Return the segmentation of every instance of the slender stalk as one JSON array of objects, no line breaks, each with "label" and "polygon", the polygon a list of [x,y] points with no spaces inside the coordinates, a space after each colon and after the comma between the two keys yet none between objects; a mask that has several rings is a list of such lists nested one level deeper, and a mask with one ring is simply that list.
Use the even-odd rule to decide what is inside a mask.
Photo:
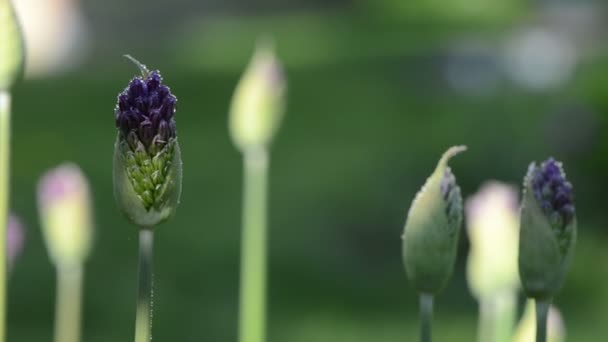
[{"label": "slender stalk", "polygon": [[491,297],[480,299],[480,318],[478,338],[478,342],[506,342],[511,341],[513,329],[515,322],[516,300],[516,292],[512,291],[506,291]]},{"label": "slender stalk", "polygon": [[494,315],[495,317],[494,301],[490,298],[481,298],[479,304],[479,314],[478,337],[478,342],[490,342],[494,341],[492,337],[494,334]]},{"label": "slender stalk", "polygon": [[239,342],[265,342],[266,270],[267,237],[266,216],[268,153],[265,149],[246,150],[244,157],[244,182],[243,215],[241,263]]},{"label": "slender stalk", "polygon": [[433,296],[429,294],[421,293],[420,296],[420,320],[421,318],[420,332],[421,342],[431,342],[432,331],[431,327],[433,312]]},{"label": "slender stalk", "polygon": [[540,300],[535,300],[536,312],[536,342],[546,342],[547,332],[547,323],[548,313],[550,305],[550,301]]},{"label": "slender stalk", "polygon": [[153,232],[151,229],[141,228],[139,234],[139,250],[138,285],[135,328],[135,342],[148,342],[152,340],[152,322],[153,310],[152,306],[153,286]]},{"label": "slender stalk", "polygon": [[82,265],[77,266],[63,267],[58,267],[57,272],[57,288],[54,341],[57,342],[80,342],[82,288],[83,270]]},{"label": "slender stalk", "polygon": [[0,90],[0,342],[5,342],[6,329],[5,325],[6,317],[6,267],[7,263],[6,256],[6,232],[8,221],[8,203],[10,187],[9,177],[10,165],[10,105],[11,99],[10,94],[6,91]]}]

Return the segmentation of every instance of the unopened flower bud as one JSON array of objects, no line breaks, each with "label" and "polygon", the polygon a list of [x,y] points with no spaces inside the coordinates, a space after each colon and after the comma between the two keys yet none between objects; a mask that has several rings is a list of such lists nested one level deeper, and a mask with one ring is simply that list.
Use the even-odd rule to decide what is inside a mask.
[{"label": "unopened flower bud", "polygon": [[14,215],[10,215],[8,221],[6,242],[7,250],[7,258],[9,270],[13,267],[14,263],[21,253],[23,248],[25,237],[25,233],[23,225],[20,219]]},{"label": "unopened flower bud", "polygon": [[447,164],[450,158],[466,149],[466,146],[456,146],[447,150],[440,160],[434,172],[428,179],[411,204],[404,230],[403,239],[403,258],[407,275],[414,286],[420,293],[436,294],[445,286],[452,273],[457,251],[457,244],[463,215],[462,214],[463,207],[460,189],[456,183],[455,178]]},{"label": "unopened flower bud", "polygon": [[178,144],[174,117],[177,99],[163,82],[159,71],[151,72],[143,65],[129,57],[141,68],[142,75],[133,78],[123,92],[119,94],[115,112],[116,126],[118,130],[114,156],[114,194],[119,207],[131,221],[142,227],[151,227],[169,218],[175,211],[181,195],[182,164],[180,148]]},{"label": "unopened flower bud", "polygon": [[11,0],[0,0],[0,91],[7,90],[13,85],[15,81],[21,74],[23,69],[24,49],[22,36],[19,24]]},{"label": "unopened flower bud", "polygon": [[468,199],[466,204],[467,230],[470,242],[470,249],[467,264],[467,272],[468,282],[472,292],[478,299],[494,297],[505,291],[513,291],[517,289],[519,282],[517,265],[518,233],[519,218],[517,193],[516,189],[508,185],[494,181],[484,184],[475,195]]},{"label": "unopened flower bud", "polygon": [[256,50],[252,60],[236,88],[232,101],[230,112],[230,131],[234,142],[240,150],[261,148],[269,145],[277,130],[282,120],[284,109],[284,96],[286,85],[281,67],[271,48],[267,46],[260,46]]},{"label": "unopened flower bud", "polygon": [[561,163],[551,158],[539,165],[531,163],[524,181],[524,187],[521,211],[519,246],[519,272],[523,288],[528,296],[537,299],[547,299],[551,297],[558,291],[562,284],[573,254],[577,231],[575,212],[572,191],[572,185],[567,181]]},{"label": "unopened flower bud", "polygon": [[81,170],[75,164],[65,164],[47,172],[42,178],[38,186],[38,204],[43,231],[50,257],[56,265],[76,266],[83,262],[89,254],[93,236],[93,227],[89,185]]}]

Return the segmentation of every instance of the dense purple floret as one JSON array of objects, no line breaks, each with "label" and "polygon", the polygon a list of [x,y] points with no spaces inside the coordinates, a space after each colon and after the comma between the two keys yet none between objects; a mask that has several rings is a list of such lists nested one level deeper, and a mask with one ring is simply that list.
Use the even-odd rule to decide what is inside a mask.
[{"label": "dense purple floret", "polygon": [[572,186],[566,179],[561,163],[556,161],[551,157],[539,166],[535,163],[531,164],[528,171],[528,175],[534,195],[544,213],[548,216],[553,225],[561,227],[570,223],[574,217],[575,209],[573,201]]},{"label": "dense purple floret", "polygon": [[116,126],[124,139],[130,140],[129,136],[136,136],[142,142],[147,150],[152,144],[160,148],[164,147],[168,142],[176,136],[176,130],[174,117],[177,98],[171,94],[169,87],[163,84],[161,74],[157,71],[152,71],[144,78],[140,76],[133,78],[125,90],[118,95],[118,102],[115,111]]}]

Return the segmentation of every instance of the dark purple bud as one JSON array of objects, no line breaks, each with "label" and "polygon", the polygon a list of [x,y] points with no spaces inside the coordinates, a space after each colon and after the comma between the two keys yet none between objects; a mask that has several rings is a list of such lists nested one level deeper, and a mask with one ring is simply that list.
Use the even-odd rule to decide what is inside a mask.
[{"label": "dark purple bud", "polygon": [[149,76],[147,80],[147,86],[149,91],[153,91],[157,89],[160,85],[162,81],[162,77],[160,75],[158,71],[152,71]]},{"label": "dark purple bud", "polygon": [[129,100],[129,96],[126,94],[120,94],[118,98],[118,107],[119,111],[124,111],[129,110],[131,106],[130,107]]},{"label": "dark purple bud", "polygon": [[154,110],[159,107],[161,103],[160,100],[158,93],[154,92],[155,93],[151,93],[148,100],[148,106],[153,110]]},{"label": "dark purple bud", "polygon": [[566,179],[561,163],[556,161],[551,157],[539,166],[535,162],[531,165],[528,171],[528,175],[534,195],[545,215],[549,218],[552,223],[561,227],[570,223],[574,216],[574,208],[572,192],[572,186]]},{"label": "dark purple bud", "polygon": [[160,123],[158,130],[158,135],[161,140],[165,142],[166,142],[169,140],[170,136],[169,130],[170,130],[169,124],[164,120],[163,119]]},{"label": "dark purple bud", "polygon": [[151,111],[150,110],[150,115],[149,119],[152,123],[153,128],[156,130],[158,130],[162,119],[159,109],[155,109]]},{"label": "dark purple bud", "polygon": [[176,98],[171,95],[164,98],[160,111],[162,117],[166,120],[170,120],[173,116],[175,109],[176,102]]},{"label": "dark purple bud", "polygon": [[145,97],[147,94],[147,86],[145,82],[140,77],[136,77],[130,82],[128,95],[129,95],[131,101],[132,101],[140,97]]}]

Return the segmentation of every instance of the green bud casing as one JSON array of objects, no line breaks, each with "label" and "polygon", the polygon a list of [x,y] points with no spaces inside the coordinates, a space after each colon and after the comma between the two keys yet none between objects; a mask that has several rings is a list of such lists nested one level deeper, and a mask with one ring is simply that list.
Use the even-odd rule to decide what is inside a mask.
[{"label": "green bud casing", "polygon": [[162,149],[151,156],[141,145],[133,151],[125,139],[121,138],[120,133],[115,144],[113,176],[114,180],[114,193],[118,206],[129,219],[135,224],[142,227],[152,227],[164,221],[173,215],[180,199],[182,184],[182,168],[181,151],[176,137]]},{"label": "green bud casing", "polygon": [[450,158],[466,149],[466,146],[454,146],[444,153],[432,175],[428,179],[413,201],[410,208],[402,237],[403,245],[403,259],[407,275],[414,286],[419,292],[436,295],[446,284],[452,273],[457,251],[457,245],[462,219],[463,204],[460,190],[447,164]]}]

